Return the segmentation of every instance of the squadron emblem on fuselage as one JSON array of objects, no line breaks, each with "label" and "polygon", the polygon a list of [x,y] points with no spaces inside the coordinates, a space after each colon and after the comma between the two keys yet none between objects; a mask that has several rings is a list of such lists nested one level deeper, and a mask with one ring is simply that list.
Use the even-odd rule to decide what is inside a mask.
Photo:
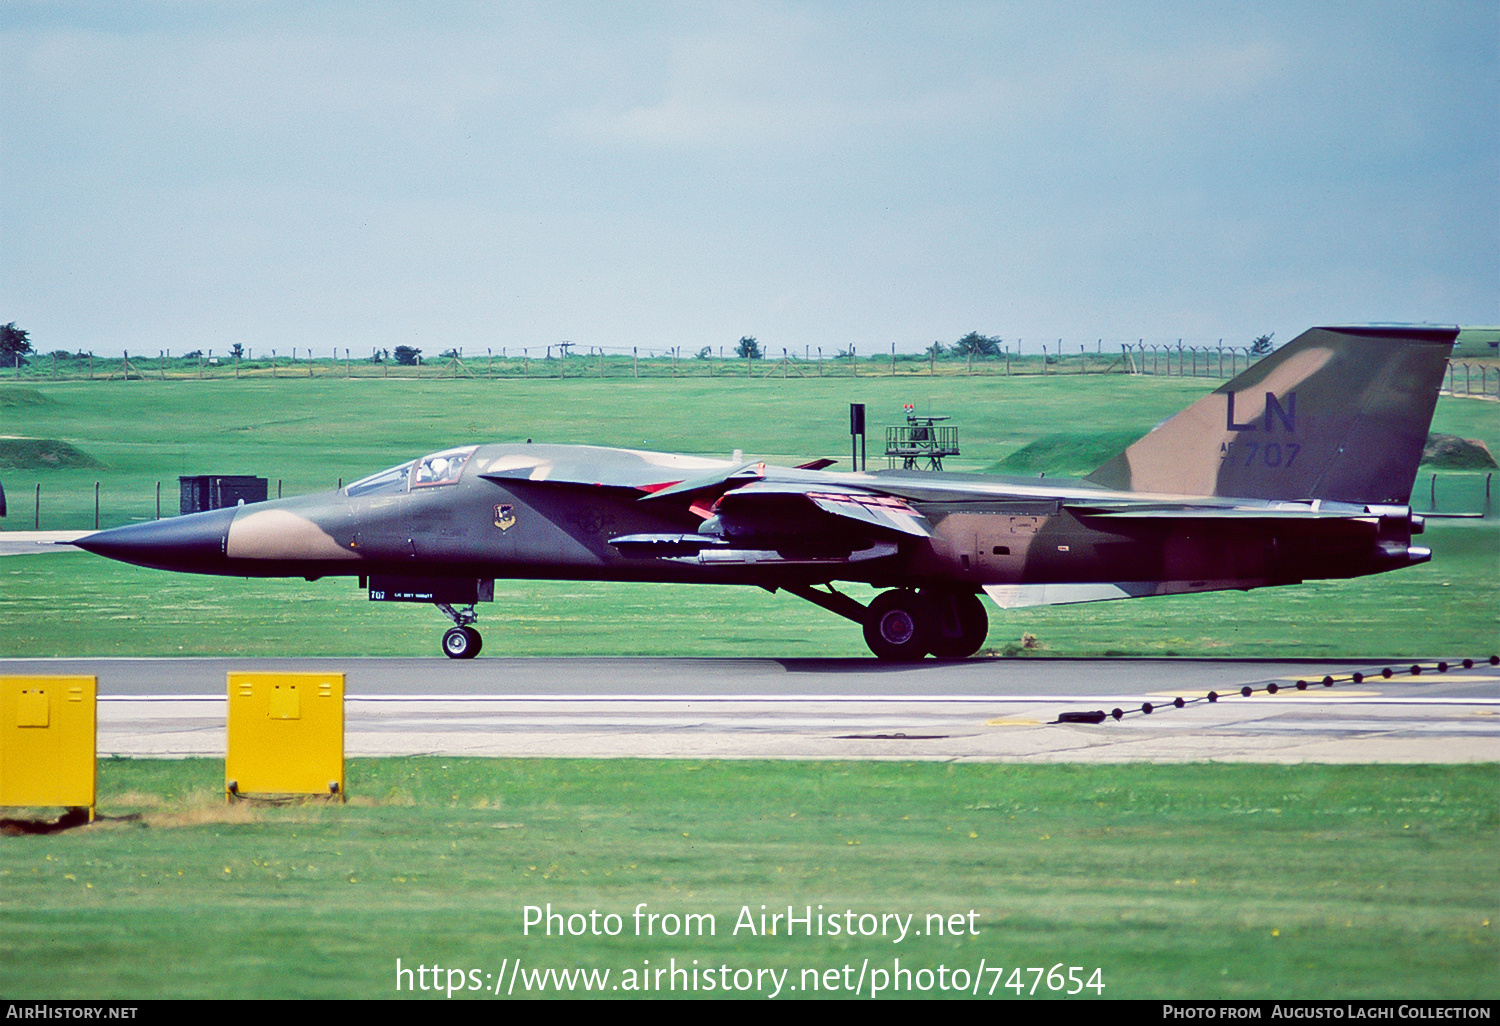
[{"label": "squadron emblem on fuselage", "polygon": [[516,522],[513,504],[497,504],[494,508],[494,526],[504,531],[512,527]]}]

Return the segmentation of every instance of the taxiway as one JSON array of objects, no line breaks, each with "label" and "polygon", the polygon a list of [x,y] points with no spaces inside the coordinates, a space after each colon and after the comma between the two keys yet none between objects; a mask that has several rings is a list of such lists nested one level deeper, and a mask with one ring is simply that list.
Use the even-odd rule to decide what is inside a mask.
[{"label": "taxiway", "polygon": [[[334,671],[346,674],[346,754],[351,757],[419,754],[532,757],[891,759],[1069,762],[1218,761],[1281,763],[1436,763],[1500,761],[1500,669],[1488,665],[1411,675],[1409,662],[1347,661],[980,659],[892,666],[869,659],[488,658],[463,663],[440,659],[0,659],[0,674],[89,674],[99,677],[99,753],[108,756],[223,756],[225,743],[226,675],[231,670]],[[1096,724],[1055,724],[1060,712],[1120,708],[1128,715]],[[1357,669],[1374,678],[1325,688],[1317,681]],[[1280,694],[1238,695],[1241,684],[1282,683]],[[1225,697],[1175,710],[1172,698],[1198,699],[1212,690]],[[1304,692],[1288,686],[1299,678],[1314,683]],[[1151,716],[1135,712],[1147,701],[1157,708]]]}]

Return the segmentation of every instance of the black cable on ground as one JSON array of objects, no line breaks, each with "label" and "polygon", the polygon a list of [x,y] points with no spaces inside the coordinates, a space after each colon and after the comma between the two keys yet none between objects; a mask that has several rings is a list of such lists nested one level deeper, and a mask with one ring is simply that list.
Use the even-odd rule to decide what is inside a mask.
[{"label": "black cable on ground", "polygon": [[[1389,681],[1397,672],[1417,676],[1428,670],[1445,673],[1452,668],[1472,669],[1476,663],[1473,658],[1465,658],[1451,665],[1446,659],[1427,664],[1415,663],[1400,670],[1385,665],[1378,670],[1349,671],[1335,675],[1327,675],[1315,683],[1300,679],[1293,685],[1283,684],[1276,680],[1267,680],[1241,686],[1236,692],[1222,694],[1212,690],[1200,697],[1189,698],[1177,697],[1164,705],[1146,702],[1137,708],[1129,709],[1117,707],[1107,712],[1103,710],[1061,712],[1053,724],[1070,723],[1100,724],[1109,718],[1118,721],[1127,716],[1148,715],[1170,708],[1180,709],[1204,702],[1215,704],[1236,694],[1247,698],[1258,692],[1275,695],[1284,690],[1305,691],[1316,684],[1326,688],[1348,683],[1358,684],[1370,677],[1378,676]],[[1500,665],[1500,655],[1491,655],[1485,662],[1492,666]]]}]

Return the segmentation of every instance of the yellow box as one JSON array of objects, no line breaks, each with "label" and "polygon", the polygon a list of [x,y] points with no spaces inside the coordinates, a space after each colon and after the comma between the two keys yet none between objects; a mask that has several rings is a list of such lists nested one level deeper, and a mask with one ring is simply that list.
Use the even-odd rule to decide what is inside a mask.
[{"label": "yellow box", "polygon": [[90,809],[91,820],[96,800],[96,714],[97,678],[92,676],[11,676],[0,676],[0,806],[58,806]]},{"label": "yellow box", "polygon": [[344,794],[344,738],[343,721],[344,675],[340,673],[289,673],[233,672],[228,674],[228,735],[225,767],[227,796],[245,795]]}]

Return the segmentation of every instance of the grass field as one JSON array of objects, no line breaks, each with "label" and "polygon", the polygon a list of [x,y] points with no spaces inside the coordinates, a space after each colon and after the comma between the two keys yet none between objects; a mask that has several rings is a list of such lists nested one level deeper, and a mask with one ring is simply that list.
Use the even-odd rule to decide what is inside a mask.
[{"label": "grass field", "polygon": [[[1500,989],[1494,874],[1500,783],[1492,767],[1048,766],[429,759],[352,760],[349,805],[270,809],[224,808],[219,762],[107,760],[101,764],[101,811],[143,814],[143,822],[104,822],[67,834],[0,841],[0,992],[8,997],[395,997],[396,962],[493,973],[521,958],[522,969],[609,968],[613,984],[646,964],[788,970],[786,984],[804,986],[803,969],[892,968],[894,957],[910,970],[1005,968],[994,996],[1013,999],[1012,968],[1100,968],[1105,997],[1493,998]],[[975,913],[976,934],[892,938],[733,933],[742,908],[786,908],[912,915],[919,930],[929,914]],[[623,916],[619,937],[523,935],[525,905]],[[713,913],[714,937],[635,937],[630,913],[643,901],[651,913]]]}]

